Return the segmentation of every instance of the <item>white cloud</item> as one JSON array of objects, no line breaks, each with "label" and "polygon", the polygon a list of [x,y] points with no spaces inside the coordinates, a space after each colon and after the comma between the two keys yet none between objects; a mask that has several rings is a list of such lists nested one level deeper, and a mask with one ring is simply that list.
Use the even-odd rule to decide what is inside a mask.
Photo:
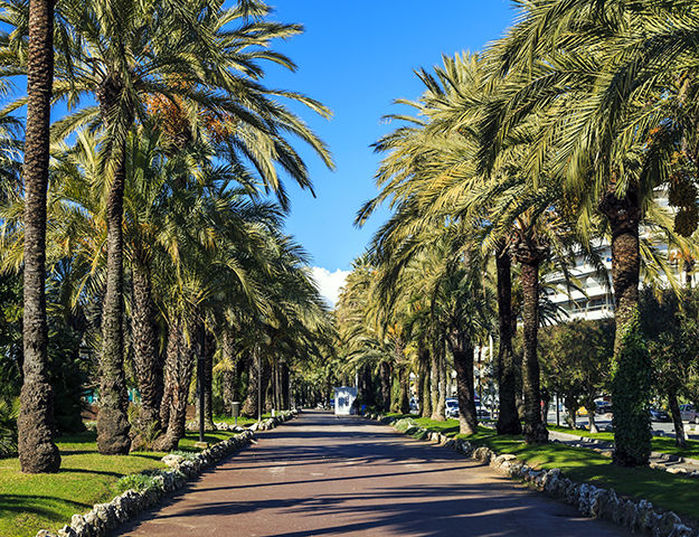
[{"label": "white cloud", "polygon": [[350,272],[339,269],[332,272],[322,267],[311,267],[311,274],[318,286],[320,293],[327,301],[331,307],[335,306],[338,300],[340,290]]}]

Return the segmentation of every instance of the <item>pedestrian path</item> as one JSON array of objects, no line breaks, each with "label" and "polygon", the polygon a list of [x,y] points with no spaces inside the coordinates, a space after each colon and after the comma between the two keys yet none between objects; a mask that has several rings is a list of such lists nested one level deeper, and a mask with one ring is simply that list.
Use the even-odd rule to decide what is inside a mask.
[{"label": "pedestrian path", "polygon": [[207,473],[158,511],[145,515],[126,528],[120,535],[135,537],[194,536],[198,537],[265,536],[289,537],[332,536],[489,536],[532,536],[603,537],[629,535],[622,530],[603,522],[580,517],[575,509],[522,487],[496,474],[488,467],[463,458],[456,453],[394,433],[391,429],[360,418],[339,418],[327,413],[309,412],[274,430],[260,434],[258,442]]}]

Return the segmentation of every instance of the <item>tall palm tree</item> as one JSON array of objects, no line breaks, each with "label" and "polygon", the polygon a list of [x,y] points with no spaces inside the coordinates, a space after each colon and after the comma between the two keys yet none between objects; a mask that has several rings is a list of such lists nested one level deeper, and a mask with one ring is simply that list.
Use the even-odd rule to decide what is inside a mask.
[{"label": "tall palm tree", "polygon": [[[98,420],[98,445],[102,453],[125,453],[129,448],[128,425],[126,418],[123,366],[123,240],[122,229],[126,139],[133,123],[145,119],[149,99],[164,99],[193,117],[206,114],[216,130],[225,155],[232,160],[252,163],[263,185],[278,193],[282,202],[287,201],[275,167],[282,167],[303,187],[310,187],[307,169],[284,135],[291,133],[308,143],[331,167],[330,157],[324,145],[296,116],[274,99],[281,97],[297,101],[326,116],[327,110],[315,101],[297,93],[266,89],[259,82],[264,73],[260,64],[266,60],[294,70],[294,64],[282,55],[268,49],[271,39],[289,37],[302,31],[299,26],[264,22],[262,18],[269,10],[262,2],[242,2],[229,9],[203,1],[184,4],[152,1],[146,3],[129,0],[89,3],[67,0],[61,4],[61,27],[57,34],[58,72],[57,98],[66,98],[74,105],[87,93],[95,98],[98,106],[87,106],[56,124],[55,136],[61,136],[84,124],[100,125],[105,133],[102,148],[109,185],[107,197],[107,281],[102,320],[103,332],[101,410]],[[8,22],[22,29],[23,2],[11,3]]]},{"label": "tall palm tree", "polygon": [[25,194],[24,235],[24,248],[23,381],[20,412],[18,420],[18,450],[22,471],[30,473],[53,472],[59,470],[61,459],[53,439],[53,393],[47,377],[47,329],[45,287],[46,273],[45,261],[46,197],[49,169],[49,145],[50,109],[53,79],[53,38],[54,0],[30,0],[27,23],[29,36],[27,56],[27,113],[23,169]]},{"label": "tall palm tree", "polygon": [[[533,116],[541,127],[531,157],[526,161],[529,175],[537,176],[544,166],[566,179],[565,187],[576,204],[580,223],[590,219],[595,212],[603,216],[611,238],[616,330],[613,394],[615,401],[615,460],[622,465],[646,464],[650,450],[649,418],[647,411],[649,382],[648,354],[643,345],[638,322],[638,291],[642,254],[640,227],[642,220],[652,215],[654,189],[670,183],[673,156],[695,131],[696,107],[692,104],[692,80],[696,74],[696,49],[693,45],[698,12],[696,3],[640,1],[632,5],[620,1],[560,0],[525,5],[519,23],[491,50],[492,59],[509,78],[507,95],[499,106],[494,106],[487,122],[491,134],[480,155],[488,168],[504,139]],[[690,235],[697,225],[696,192],[685,197],[676,215],[675,228]]]}]

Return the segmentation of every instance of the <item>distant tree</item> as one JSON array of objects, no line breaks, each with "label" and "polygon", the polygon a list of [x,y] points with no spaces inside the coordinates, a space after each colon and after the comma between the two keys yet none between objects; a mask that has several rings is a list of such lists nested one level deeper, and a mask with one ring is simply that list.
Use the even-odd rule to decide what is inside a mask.
[{"label": "distant tree", "polygon": [[614,340],[614,328],[612,320],[592,321],[575,320],[567,323],[556,325],[543,329],[540,342],[542,371],[545,385],[549,392],[563,396],[569,414],[568,421],[571,427],[575,427],[575,413],[580,404],[588,412],[590,432],[598,432],[594,419],[596,406],[595,398],[608,389]]},{"label": "distant tree", "polygon": [[679,297],[672,289],[658,291],[646,286],[641,292],[640,302],[641,314],[641,326],[645,335],[652,362],[654,386],[660,396],[667,398],[674,426],[677,447],[686,447],[685,432],[681,417],[678,398],[683,395],[691,395],[687,389],[687,380],[692,370],[696,368],[699,355],[697,344],[699,337],[699,294],[696,290],[686,289]]}]

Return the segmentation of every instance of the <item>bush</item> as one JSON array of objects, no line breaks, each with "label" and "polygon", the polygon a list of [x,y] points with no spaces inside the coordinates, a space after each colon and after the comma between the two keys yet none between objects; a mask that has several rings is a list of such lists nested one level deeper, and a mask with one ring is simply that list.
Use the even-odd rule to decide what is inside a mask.
[{"label": "bush", "polygon": [[614,358],[612,377],[613,426],[615,435],[615,448],[614,461],[623,466],[647,465],[650,456],[652,434],[649,410],[649,396],[651,388],[651,362],[649,353],[644,341],[639,321],[638,313],[628,324],[619,349]]}]

